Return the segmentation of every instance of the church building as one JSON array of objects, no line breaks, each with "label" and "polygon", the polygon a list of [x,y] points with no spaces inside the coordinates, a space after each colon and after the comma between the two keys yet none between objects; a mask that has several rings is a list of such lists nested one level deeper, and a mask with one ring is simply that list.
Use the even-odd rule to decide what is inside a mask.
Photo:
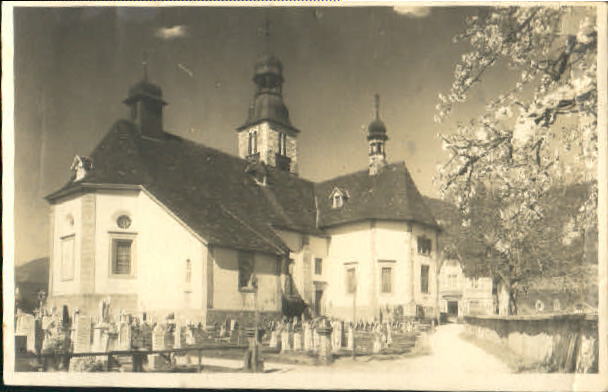
[{"label": "church building", "polygon": [[407,316],[438,317],[438,245],[440,229],[418,190],[404,162],[388,163],[386,149],[388,131],[380,116],[379,99],[376,95],[375,115],[368,127],[369,163],[366,169],[315,183],[298,176],[300,150],[298,144],[299,129],[291,123],[283,97],[283,64],[273,55],[264,55],[255,63],[253,81],[256,89],[245,123],[236,129],[237,157],[164,131],[163,113],[167,105],[160,87],[150,82],[145,72],[142,80],[131,87],[124,102],[129,111],[129,118],[116,121],[90,155],[74,157],[71,179],[64,186],[46,197],[50,205],[50,249],[49,302],[69,305],[91,313],[102,298],[111,297],[113,309],[175,316],[206,322],[251,318],[257,309],[265,318],[296,314],[302,311],[344,319],[366,320]]}]

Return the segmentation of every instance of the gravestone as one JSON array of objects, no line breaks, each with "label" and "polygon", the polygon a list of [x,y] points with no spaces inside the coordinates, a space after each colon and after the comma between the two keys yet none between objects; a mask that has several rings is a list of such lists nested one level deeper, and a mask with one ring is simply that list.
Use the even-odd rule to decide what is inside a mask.
[{"label": "gravestone", "polygon": [[317,328],[318,333],[320,338],[319,347],[319,359],[320,363],[326,365],[330,364],[333,360],[333,356],[331,350],[331,342],[330,338],[332,331],[332,327],[328,325],[324,325]]},{"label": "gravestone", "polygon": [[91,321],[90,317],[82,315],[77,315],[74,319],[75,326],[74,343],[74,352],[76,353],[89,352],[91,349]]},{"label": "gravestone", "polygon": [[279,332],[276,330],[272,330],[271,332],[269,346],[271,348],[278,348],[278,338]]},{"label": "gravestone", "polygon": [[295,332],[293,335],[293,350],[296,351],[302,351],[302,336],[301,332]]},{"label": "gravestone", "polygon": [[291,351],[290,342],[290,333],[285,330],[281,332],[281,353]]},{"label": "gravestone", "polygon": [[381,352],[382,351],[382,347],[381,334],[377,332],[374,333],[374,338],[372,351],[376,354]]},{"label": "gravestone", "polygon": [[310,324],[311,323],[306,322],[303,326],[304,333],[303,334],[304,347],[304,351],[313,351],[313,343],[312,328]]},{"label": "gravestone", "polygon": [[192,326],[188,326],[186,327],[185,336],[185,341],[187,345],[195,345],[196,343],[193,328]]},{"label": "gravestone", "polygon": [[101,343],[103,332],[103,328],[99,326],[95,326],[93,329],[93,336],[92,351],[95,352],[102,352],[102,343]]},{"label": "gravestone", "polygon": [[320,341],[320,337],[318,331],[319,327],[315,327],[313,331],[313,351],[315,351],[315,352],[319,350]]},{"label": "gravestone", "polygon": [[354,348],[354,328],[351,324],[348,329],[347,342],[347,349],[352,351]]},{"label": "gravestone", "polygon": [[143,347],[148,350],[152,350],[152,327],[147,323],[149,322],[143,322],[141,326],[141,332],[143,344]]},{"label": "gravestone", "polygon": [[332,350],[333,352],[337,352],[340,351],[342,343],[342,332],[341,323],[337,322],[335,322],[333,327],[332,336],[331,334]]},{"label": "gravestone", "polygon": [[[166,343],[166,329],[163,325],[157,324],[152,331],[152,351],[167,350]],[[149,366],[151,370],[165,370],[170,368],[171,364],[167,359],[159,354],[152,354],[148,356],[148,360]]]},{"label": "gravestone", "polygon": [[26,348],[28,352],[36,352],[36,346],[35,348],[36,338],[36,333],[35,318],[33,315],[25,313],[21,313],[17,320],[17,322],[15,334],[21,336],[25,336],[26,342]]},{"label": "gravestone", "polygon": [[176,319],[174,329],[173,348],[178,349],[183,347],[182,332],[182,324],[180,320]]},{"label": "gravestone", "polygon": [[132,332],[132,326],[125,321],[122,321],[119,326],[118,335],[118,350],[131,350]]}]

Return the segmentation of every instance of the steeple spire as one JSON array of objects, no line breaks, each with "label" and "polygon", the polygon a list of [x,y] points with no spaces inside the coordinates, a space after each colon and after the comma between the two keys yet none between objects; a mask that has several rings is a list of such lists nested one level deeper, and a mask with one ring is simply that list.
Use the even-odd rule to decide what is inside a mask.
[{"label": "steeple spire", "polygon": [[380,120],[379,112],[380,102],[380,98],[379,94],[376,93],[374,96],[374,119],[376,120]]},{"label": "steeple spire", "polygon": [[249,108],[246,123],[237,128],[238,138],[239,157],[249,160],[263,162],[269,166],[297,174],[297,135],[300,131],[291,124],[288,110],[283,100],[282,89],[284,80],[282,73],[283,66],[280,60],[269,52],[270,29],[269,12],[265,11],[263,24],[257,28],[257,36],[264,40],[264,52],[256,61],[254,67],[253,81],[255,85],[254,98]]},{"label": "steeple spire", "polygon": [[386,164],[386,159],[385,144],[388,139],[386,128],[383,122],[380,118],[379,110],[380,104],[380,98],[379,94],[374,94],[374,102],[373,119],[368,127],[368,134],[367,138],[369,145],[369,174],[372,175],[378,174]]},{"label": "steeple spire", "polygon": [[144,82],[145,81],[148,81],[148,54],[146,50],[144,50],[142,56],[143,77]]},{"label": "steeple spire", "polygon": [[270,46],[271,28],[271,24],[267,8],[265,11],[264,18],[264,23],[262,27],[261,28],[261,33],[263,41],[263,51],[266,55],[270,53]]}]

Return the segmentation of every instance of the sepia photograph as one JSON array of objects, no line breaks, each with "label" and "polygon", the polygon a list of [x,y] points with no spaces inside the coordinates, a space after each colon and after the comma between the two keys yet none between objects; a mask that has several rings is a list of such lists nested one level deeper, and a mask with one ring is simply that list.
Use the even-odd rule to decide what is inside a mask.
[{"label": "sepia photograph", "polygon": [[600,3],[435,3],[279,2],[244,4],[167,2],[2,4],[4,383],[19,385],[311,388],[552,390],[605,389],[606,383],[606,96],[606,6]]}]

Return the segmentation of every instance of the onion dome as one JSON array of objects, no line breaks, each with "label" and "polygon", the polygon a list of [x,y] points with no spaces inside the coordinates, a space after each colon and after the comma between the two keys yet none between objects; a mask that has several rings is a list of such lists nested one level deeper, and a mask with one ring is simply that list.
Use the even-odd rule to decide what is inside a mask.
[{"label": "onion dome", "polygon": [[124,102],[127,104],[134,102],[141,99],[150,99],[158,101],[164,105],[168,104],[162,99],[162,89],[158,86],[144,79],[134,85],[130,87],[127,98]]},{"label": "onion dome", "polygon": [[282,93],[282,85],[284,81],[282,74],[282,70],[283,66],[281,62],[276,56],[269,54],[264,54],[257,59],[254,66],[254,73],[253,80],[256,86],[255,96],[249,109],[248,117],[245,124],[237,129],[242,129],[248,126],[264,121],[270,121],[290,128],[297,131],[293,126],[289,118],[289,112],[283,100]]},{"label": "onion dome", "polygon": [[280,60],[275,56],[270,54],[265,54],[260,56],[256,62],[254,68],[254,82],[257,84],[264,84],[264,77],[268,75],[275,75],[280,82],[278,83],[283,82],[282,73],[282,64]]},{"label": "onion dome", "polygon": [[367,140],[377,139],[384,140],[388,140],[387,131],[384,122],[380,119],[379,114],[379,96],[377,93],[374,98],[375,98],[375,103],[374,108],[375,114],[374,119],[368,126],[368,133]]}]

